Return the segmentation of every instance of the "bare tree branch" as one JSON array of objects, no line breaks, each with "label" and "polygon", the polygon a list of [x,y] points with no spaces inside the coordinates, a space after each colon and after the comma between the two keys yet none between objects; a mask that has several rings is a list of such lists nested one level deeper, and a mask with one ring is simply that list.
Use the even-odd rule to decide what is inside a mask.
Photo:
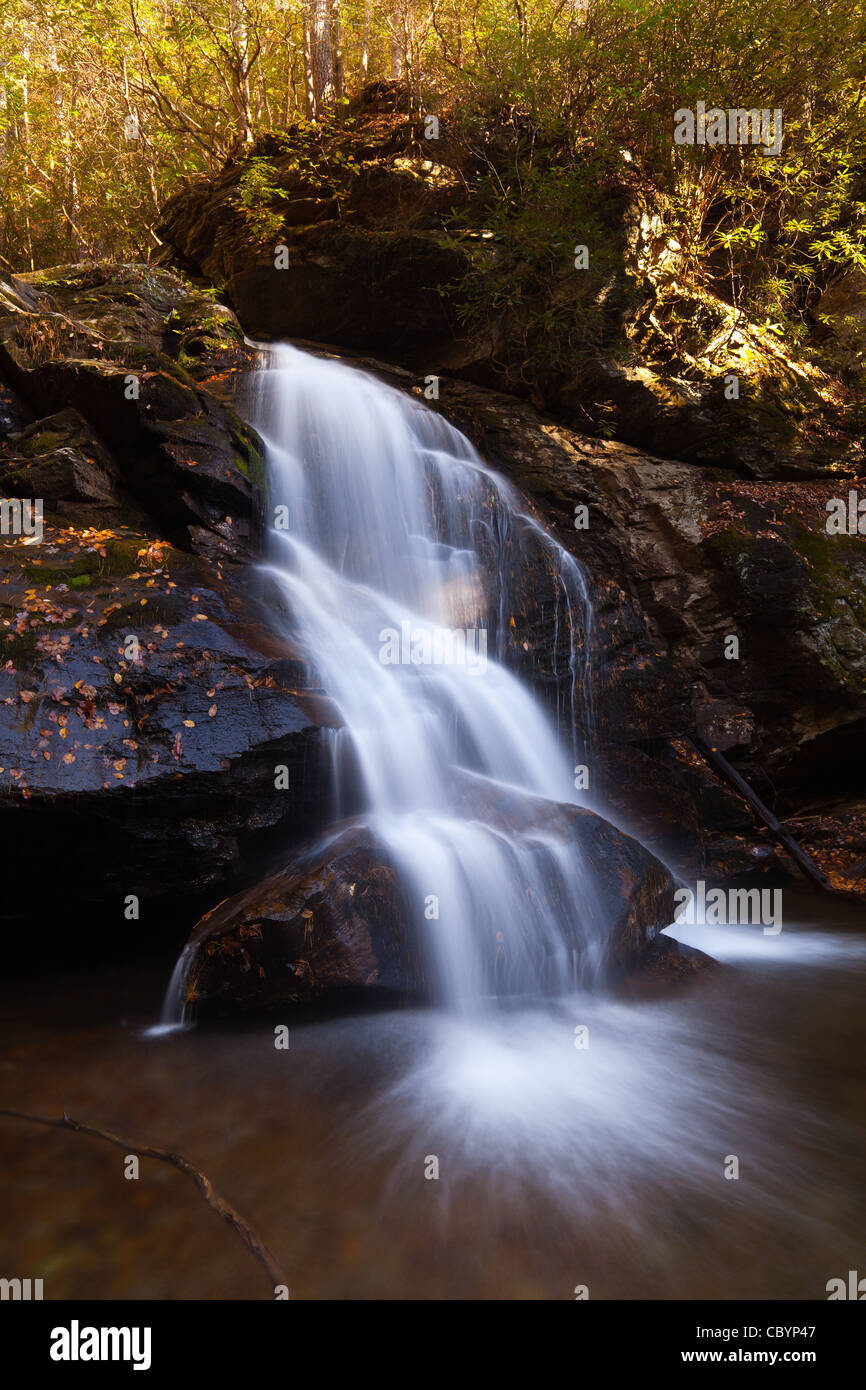
[{"label": "bare tree branch", "polygon": [[61,1117],[48,1117],[12,1109],[0,1109],[0,1116],[12,1117],[55,1128],[66,1129],[100,1139],[125,1152],[166,1162],[191,1177],[207,1204],[234,1229],[254,1257],[267,1272],[272,1288],[281,1285],[288,1287],[288,1279],[263,1241],[231,1205],[217,1193],[208,1177],[182,1154],[149,1145],[142,1145],[122,1138],[111,1132],[76,1121],[65,1112]]}]

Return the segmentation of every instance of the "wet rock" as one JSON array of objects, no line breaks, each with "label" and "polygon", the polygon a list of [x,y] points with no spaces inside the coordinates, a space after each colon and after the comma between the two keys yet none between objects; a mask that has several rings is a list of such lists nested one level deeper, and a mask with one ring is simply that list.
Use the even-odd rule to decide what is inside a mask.
[{"label": "wet rock", "polygon": [[[101,444],[101,468],[159,525],[162,535],[180,547],[235,561],[250,556],[256,548],[261,506],[262,463],[259,443],[225,401],[203,384],[252,363],[236,322],[226,309],[219,312],[201,292],[186,289],[173,275],[146,267],[94,263],[17,276],[8,285],[0,311],[0,376],[38,421],[73,410]],[[205,332],[212,315],[219,326]],[[186,369],[196,364],[200,381]]]},{"label": "wet rock", "polygon": [[[413,923],[414,914],[387,854],[367,825],[358,822],[344,827],[320,845],[300,854],[279,870],[206,914],[191,934],[184,1000],[200,1015],[215,1011],[263,1012],[287,1005],[349,995],[411,999],[436,996],[436,974],[429,941]],[[673,919],[675,883],[666,869],[642,846],[587,809],[544,801],[466,774],[455,788],[454,810],[506,830],[513,844],[529,844],[535,834],[570,845],[591,869],[585,901],[573,903],[567,926],[576,952],[584,949],[586,934],[602,926],[608,943],[604,967],[612,978],[629,971],[656,933]],[[494,976],[497,942],[491,935],[485,962]],[[604,924],[595,920],[596,903],[603,905]],[[523,890],[515,879],[515,895]]]},{"label": "wet rock", "polygon": [[427,967],[420,944],[409,930],[411,915],[395,871],[364,826],[353,826],[329,839],[322,848],[218,906],[201,920],[190,938],[191,963],[186,982],[186,1004],[194,1006],[199,1018],[214,1010],[262,1012],[287,1004],[362,994],[421,996],[425,992]]},{"label": "wet rock", "polygon": [[712,957],[696,948],[688,946],[661,933],[631,962],[627,973],[622,974],[616,982],[619,991],[628,998],[657,995],[661,989],[677,988],[693,984],[696,980],[715,975],[726,968]]},{"label": "wet rock", "polygon": [[[25,853],[29,843],[51,842],[51,858],[71,900],[115,895],[118,916],[126,893],[152,903],[232,882],[243,856],[269,828],[295,840],[327,816],[317,716],[305,700],[303,669],[268,622],[254,583],[127,527],[97,529],[50,521],[40,546],[0,545],[0,828],[9,854]],[[22,883],[20,901],[13,886],[5,900],[8,919],[27,911],[28,888]],[[275,788],[275,767],[289,768],[289,790]]]},{"label": "wet rock", "polygon": [[[604,793],[621,809],[657,802],[656,816],[631,822],[655,844],[671,844],[672,820],[682,844],[703,826],[710,831],[743,830],[752,822],[749,810],[681,740],[696,729],[732,759],[769,805],[791,814],[817,784],[826,796],[851,794],[864,771],[862,729],[866,710],[866,536],[826,534],[827,500],[838,493],[840,482],[745,482],[731,474],[656,459],[631,448],[568,431],[521,402],[463,381],[444,378],[437,406],[473,440],[485,458],[531,497],[558,540],[580,560],[589,577],[594,606],[593,703]],[[588,507],[589,528],[576,531],[573,518],[578,504]],[[726,659],[726,637],[738,638],[738,659]]]},{"label": "wet rock", "polygon": [[[13,504],[43,503],[42,534],[6,534],[0,541],[0,833],[11,861],[32,862],[34,845],[42,845],[54,882],[63,884],[64,904],[54,931],[78,908],[89,918],[88,938],[157,936],[243,880],[274,845],[301,841],[326,822],[330,809],[320,727],[333,721],[319,692],[307,692],[303,665],[274,623],[257,574],[242,564],[256,552],[261,504],[260,443],[219,396],[227,374],[250,363],[233,316],[167,273],[143,267],[91,264],[60,268],[0,284],[0,371],[4,427],[0,433],[0,494]],[[34,884],[15,880],[4,895],[6,922],[24,924],[32,917]],[[124,915],[129,896],[139,899],[140,917]],[[124,393],[131,374],[141,387],[138,400]],[[275,786],[276,767],[287,768],[288,789]]]}]

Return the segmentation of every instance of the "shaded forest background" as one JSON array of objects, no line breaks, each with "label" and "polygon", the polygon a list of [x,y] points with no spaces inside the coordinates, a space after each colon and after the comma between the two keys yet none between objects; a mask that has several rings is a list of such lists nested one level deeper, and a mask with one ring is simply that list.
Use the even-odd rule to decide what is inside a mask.
[{"label": "shaded forest background", "polygon": [[[291,127],[327,131],[352,121],[352,100],[371,79],[400,79],[409,113],[439,112],[468,155],[484,220],[507,251],[489,275],[477,274],[465,289],[465,313],[506,307],[515,290],[515,265],[542,282],[552,264],[561,265],[576,221],[604,255],[605,232],[597,212],[603,193],[626,177],[652,207],[659,241],[675,248],[680,275],[710,287],[760,325],[784,335],[790,346],[815,331],[815,306],[835,275],[866,269],[866,11],[861,0],[779,0],[771,6],[749,0],[507,0],[97,0],[7,0],[0,21],[0,150],[2,154],[0,269],[20,271],[85,258],[145,259],[158,245],[153,229],[165,200],[186,182],[216,173],[228,160],[251,159],[241,193],[252,215],[269,197],[266,136]],[[785,139],[780,158],[764,158],[754,147],[706,148],[673,145],[673,111],[701,100],[721,106],[782,108]],[[539,299],[556,329],[556,302]]]}]

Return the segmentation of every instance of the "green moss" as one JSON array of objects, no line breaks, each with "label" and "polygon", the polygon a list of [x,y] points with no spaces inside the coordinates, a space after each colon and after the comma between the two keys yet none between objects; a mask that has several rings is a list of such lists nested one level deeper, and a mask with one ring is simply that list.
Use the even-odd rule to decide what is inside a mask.
[{"label": "green moss", "polygon": [[808,561],[810,569],[810,585],[816,596],[815,610],[832,617],[835,602],[841,598],[849,605],[859,625],[866,626],[866,546],[855,536],[828,536],[824,531],[811,528],[795,520],[791,526],[795,548]]},{"label": "green moss", "polygon": [[243,425],[239,418],[229,408],[228,413],[230,422],[235,462],[240,472],[251,481],[255,488],[263,494],[266,489],[266,468],[263,448],[257,435],[249,428]]},{"label": "green moss", "polygon": [[96,581],[123,577],[137,570],[140,564],[139,552],[148,542],[141,536],[125,537],[109,538],[105,543],[106,555],[102,556],[97,553],[83,553],[76,555],[67,565],[31,565],[24,568],[25,577],[32,585],[43,586],[65,583],[71,588],[88,588]]},{"label": "green moss", "polygon": [[707,538],[703,543],[705,550],[725,568],[737,568],[740,561],[748,558],[758,545],[756,535],[733,526],[729,526]]},{"label": "green moss", "polygon": [[18,441],[15,446],[16,452],[25,458],[36,457],[51,453],[69,443],[69,435],[68,431],[44,429],[36,432],[26,439]]},{"label": "green moss", "polygon": [[55,566],[38,565],[25,566],[24,573],[26,577],[32,584],[43,586],[66,583],[70,586],[74,579],[84,576],[90,577],[98,572],[101,557],[95,554],[79,554],[68,565]]}]

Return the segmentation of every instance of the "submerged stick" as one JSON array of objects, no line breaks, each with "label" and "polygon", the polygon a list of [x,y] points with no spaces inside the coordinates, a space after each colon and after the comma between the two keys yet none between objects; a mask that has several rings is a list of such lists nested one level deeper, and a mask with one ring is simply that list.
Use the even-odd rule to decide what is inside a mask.
[{"label": "submerged stick", "polygon": [[100,1129],[74,1120],[65,1111],[61,1117],[47,1117],[12,1109],[0,1109],[0,1116],[12,1117],[52,1127],[70,1130],[103,1140],[125,1152],[166,1162],[192,1178],[206,1203],[235,1230],[254,1257],[267,1272],[273,1287],[281,1285],[288,1288],[288,1280],[270,1251],[250,1226],[230,1204],[217,1193],[208,1177],[182,1154],[149,1145],[141,1145],[126,1140],[109,1131]]},{"label": "submerged stick", "polygon": [[807,878],[823,891],[828,892],[835,891],[830,881],[815,861],[798,843],[760,799],[741,775],[718,750],[712,748],[700,734],[693,733],[690,738],[701,754],[746,801],[784,847]]}]

